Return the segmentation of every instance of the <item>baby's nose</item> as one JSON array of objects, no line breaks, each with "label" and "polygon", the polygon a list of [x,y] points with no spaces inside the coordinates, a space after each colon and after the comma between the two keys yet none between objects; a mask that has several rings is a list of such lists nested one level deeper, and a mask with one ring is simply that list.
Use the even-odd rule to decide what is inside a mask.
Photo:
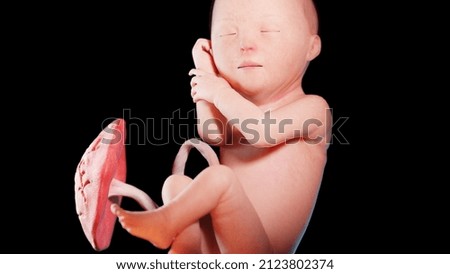
[{"label": "baby's nose", "polygon": [[243,52],[250,51],[254,51],[256,48],[256,39],[255,34],[246,33],[241,35],[240,36],[240,50]]}]

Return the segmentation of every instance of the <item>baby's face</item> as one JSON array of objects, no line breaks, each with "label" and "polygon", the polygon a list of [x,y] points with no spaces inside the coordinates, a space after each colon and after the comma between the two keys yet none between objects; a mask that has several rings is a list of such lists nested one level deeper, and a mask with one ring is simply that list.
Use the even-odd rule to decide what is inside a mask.
[{"label": "baby's face", "polygon": [[305,14],[304,0],[216,0],[213,13],[211,37],[214,60],[220,74],[236,89],[245,95],[256,99],[273,98],[276,94],[300,85],[302,77],[308,62],[315,57],[311,55],[310,48],[315,35]]}]

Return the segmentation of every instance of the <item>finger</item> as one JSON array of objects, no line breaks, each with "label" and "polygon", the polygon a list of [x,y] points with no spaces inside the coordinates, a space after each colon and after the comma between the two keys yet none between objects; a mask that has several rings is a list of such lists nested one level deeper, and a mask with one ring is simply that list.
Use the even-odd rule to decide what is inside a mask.
[{"label": "finger", "polygon": [[211,47],[211,43],[210,40],[203,38],[199,38],[196,42],[194,46],[194,48],[200,48],[205,51],[208,52]]},{"label": "finger", "polygon": [[197,93],[194,93],[196,94],[192,96],[193,102],[196,103],[200,100],[197,95]]},{"label": "finger", "polygon": [[194,89],[191,89],[191,97],[194,98],[194,97],[197,93],[198,92]]},{"label": "finger", "polygon": [[196,69],[191,69],[188,74],[190,76],[196,75],[195,74]]},{"label": "finger", "polygon": [[193,75],[197,76],[201,76],[205,74],[202,70],[198,69],[191,69],[189,72],[189,76],[193,76]]},{"label": "finger", "polygon": [[204,40],[202,44],[201,43],[202,50],[208,53],[210,53],[211,49],[211,46],[209,41],[208,40]]},{"label": "finger", "polygon": [[197,79],[197,77],[193,77],[190,82],[191,88],[194,88],[197,84],[198,77]]}]

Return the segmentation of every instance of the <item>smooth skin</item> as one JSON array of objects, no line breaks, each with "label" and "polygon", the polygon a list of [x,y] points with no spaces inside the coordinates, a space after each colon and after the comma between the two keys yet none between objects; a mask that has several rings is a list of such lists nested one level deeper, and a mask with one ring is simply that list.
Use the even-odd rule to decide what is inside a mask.
[{"label": "smooth skin", "polygon": [[170,253],[293,253],[299,244],[313,211],[325,167],[331,132],[331,115],[328,104],[321,96],[305,94],[302,87],[302,80],[308,65],[321,51],[321,41],[317,33],[317,16],[313,3],[309,0],[217,0],[213,9],[211,40],[199,39],[193,49],[193,56],[196,69],[191,70],[191,95],[197,107],[199,136],[206,142],[220,147],[220,165],[208,167],[193,179],[180,175],[172,175],[165,182],[162,193],[164,205],[152,211],[131,212],[114,205],[110,208],[117,216],[124,229],[133,235],[149,241],[159,248],[171,248]]}]

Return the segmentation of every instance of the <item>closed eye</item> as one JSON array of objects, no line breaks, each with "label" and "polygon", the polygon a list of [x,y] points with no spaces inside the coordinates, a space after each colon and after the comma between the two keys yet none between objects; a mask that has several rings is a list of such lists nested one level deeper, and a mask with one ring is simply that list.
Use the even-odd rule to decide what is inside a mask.
[{"label": "closed eye", "polygon": [[261,30],[261,33],[278,33],[281,31],[279,30]]},{"label": "closed eye", "polygon": [[238,34],[235,32],[231,33],[228,33],[219,35],[219,37],[232,36]]}]

